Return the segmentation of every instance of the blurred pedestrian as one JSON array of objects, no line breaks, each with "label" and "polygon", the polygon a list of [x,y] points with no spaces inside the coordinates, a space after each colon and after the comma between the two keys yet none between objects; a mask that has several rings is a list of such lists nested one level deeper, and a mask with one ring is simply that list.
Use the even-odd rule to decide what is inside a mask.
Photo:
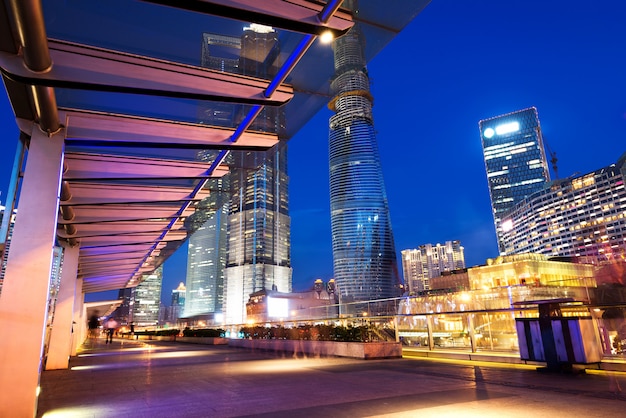
[{"label": "blurred pedestrian", "polygon": [[106,322],[105,326],[106,330],[106,340],[105,344],[112,343],[113,336],[116,329],[118,325],[117,321],[113,318],[109,318]]},{"label": "blurred pedestrian", "polygon": [[88,337],[91,338],[95,338],[97,335],[97,331],[100,325],[99,316],[98,312],[96,310],[90,317],[88,321]]}]

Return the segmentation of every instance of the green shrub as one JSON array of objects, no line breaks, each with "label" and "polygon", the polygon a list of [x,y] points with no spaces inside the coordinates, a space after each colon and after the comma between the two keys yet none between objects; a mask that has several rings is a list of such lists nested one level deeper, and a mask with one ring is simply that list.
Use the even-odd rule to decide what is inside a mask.
[{"label": "green shrub", "polygon": [[268,327],[254,326],[256,327],[243,327],[240,331],[243,337],[249,339],[278,339],[301,340],[328,341],[355,342],[364,342],[371,341],[373,336],[369,326],[347,326],[349,327],[326,325],[302,325],[297,327],[287,328],[282,326]]}]

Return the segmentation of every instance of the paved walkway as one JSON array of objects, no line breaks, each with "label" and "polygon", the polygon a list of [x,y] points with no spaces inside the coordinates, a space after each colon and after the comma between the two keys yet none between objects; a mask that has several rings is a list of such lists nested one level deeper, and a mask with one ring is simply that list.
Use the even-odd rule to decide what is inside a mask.
[{"label": "paved walkway", "polygon": [[625,416],[626,396],[617,390],[619,384],[626,390],[626,373],[591,372],[584,374],[541,373],[529,366],[455,362],[408,358],[387,360],[363,360],[336,358],[310,358],[218,346],[203,346],[184,343],[120,340],[106,346],[103,339],[90,342],[77,358],[72,358],[69,370],[43,372],[37,417],[150,417],[417,417],[569,417],[573,416],[596,417]]}]

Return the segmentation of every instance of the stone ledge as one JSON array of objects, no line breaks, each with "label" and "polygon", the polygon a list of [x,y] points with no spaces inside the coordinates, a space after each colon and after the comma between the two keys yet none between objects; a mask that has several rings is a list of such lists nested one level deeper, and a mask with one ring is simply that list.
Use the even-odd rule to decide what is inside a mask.
[{"label": "stone ledge", "polygon": [[402,347],[400,342],[369,342],[365,343],[355,342],[318,341],[300,340],[272,340],[250,339],[229,339],[228,345],[234,347],[285,352],[297,354],[307,354],[323,356],[331,356],[370,359],[402,358]]},{"label": "stone ledge", "polygon": [[220,337],[177,337],[176,340],[178,342],[189,343],[193,344],[216,345],[226,345],[230,342],[228,339]]}]

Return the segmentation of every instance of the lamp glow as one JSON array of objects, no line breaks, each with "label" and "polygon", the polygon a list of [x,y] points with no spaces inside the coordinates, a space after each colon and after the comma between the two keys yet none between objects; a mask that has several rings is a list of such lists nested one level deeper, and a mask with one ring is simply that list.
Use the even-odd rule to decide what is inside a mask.
[{"label": "lamp glow", "polygon": [[289,313],[289,305],[287,299],[280,298],[276,298],[268,297],[267,300],[268,317],[273,318],[287,318]]},{"label": "lamp glow", "polygon": [[495,129],[496,134],[501,135],[514,132],[519,131],[519,122],[515,121],[513,122],[507,123],[497,126]]},{"label": "lamp glow", "polygon": [[320,36],[320,42],[324,44],[328,44],[332,42],[334,38],[334,37],[331,31],[324,31]]},{"label": "lamp glow", "polygon": [[491,138],[493,137],[495,133],[493,129],[492,128],[488,128],[486,129],[485,129],[483,134],[485,138]]}]

